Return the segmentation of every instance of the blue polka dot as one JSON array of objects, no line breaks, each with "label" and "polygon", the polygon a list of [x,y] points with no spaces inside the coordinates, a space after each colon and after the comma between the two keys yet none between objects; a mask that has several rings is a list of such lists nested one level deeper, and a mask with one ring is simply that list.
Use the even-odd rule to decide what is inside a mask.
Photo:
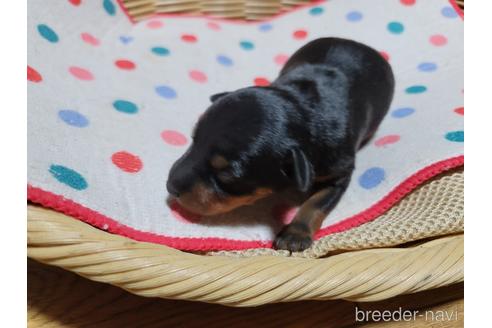
[{"label": "blue polka dot", "polygon": [[411,86],[405,89],[405,92],[409,94],[417,94],[424,93],[426,90],[427,92],[427,87],[422,85],[413,85],[415,86]]},{"label": "blue polka dot", "polygon": [[77,127],[85,127],[89,125],[89,121],[85,116],[81,114],[76,111],[70,110],[60,110],[58,113],[59,118],[69,125]]},{"label": "blue polka dot", "polygon": [[166,99],[173,99],[177,97],[177,95],[176,91],[172,88],[168,86],[163,85],[161,86],[157,86],[155,89],[158,95]]},{"label": "blue polka dot", "polygon": [[159,56],[167,56],[171,53],[170,52],[167,48],[163,47],[153,47],[151,50],[153,53]]},{"label": "blue polka dot", "polygon": [[346,19],[351,22],[357,22],[361,20],[362,20],[363,16],[362,13],[361,13],[357,11],[351,11],[353,12],[349,12],[346,16]]},{"label": "blue polka dot", "polygon": [[132,102],[125,100],[117,100],[113,102],[113,107],[118,111],[124,113],[130,114],[134,114],[138,112],[138,107]]},{"label": "blue polka dot", "polygon": [[385,170],[379,167],[374,167],[365,171],[358,179],[359,185],[365,189],[371,189],[379,185],[385,178]]},{"label": "blue polka dot", "polygon": [[436,70],[437,70],[437,64],[436,64],[432,62],[423,62],[418,65],[418,70],[422,71],[423,72],[432,72]]},{"label": "blue polka dot", "polygon": [[111,0],[104,0],[103,3],[103,7],[105,11],[106,11],[108,15],[113,16],[115,15],[116,11],[116,10],[115,6]]},{"label": "blue polka dot", "polygon": [[452,7],[448,6],[447,6],[442,8],[441,13],[444,17],[449,18],[454,18],[458,17],[458,14]]},{"label": "blue polka dot", "polygon": [[446,139],[453,142],[464,142],[464,131],[451,131],[453,132],[448,132],[445,136]]},{"label": "blue polka dot", "polygon": [[55,31],[48,26],[44,24],[39,24],[37,27],[38,31],[43,38],[52,43],[55,43],[59,41],[59,38]]},{"label": "blue polka dot", "polygon": [[62,183],[67,185],[77,190],[81,190],[85,189],[89,186],[86,181],[82,175],[75,171],[71,169],[61,165],[50,165],[49,171],[55,179]]},{"label": "blue polka dot", "polygon": [[321,7],[314,7],[309,10],[310,15],[315,16],[321,15],[324,11],[325,10]]},{"label": "blue polka dot", "polygon": [[133,37],[129,36],[125,36],[123,35],[119,37],[120,41],[124,44],[127,44],[133,41]]},{"label": "blue polka dot", "polygon": [[261,32],[267,32],[273,29],[273,25],[268,23],[264,23],[264,24],[259,25],[259,27],[258,27]]},{"label": "blue polka dot", "polygon": [[216,59],[217,59],[218,63],[225,66],[232,66],[233,64],[233,63],[232,59],[228,57],[223,55],[218,55]]},{"label": "blue polka dot", "polygon": [[240,47],[245,50],[253,50],[255,46],[254,45],[251,41],[241,41],[240,43]]},{"label": "blue polka dot", "polygon": [[402,23],[394,21],[395,22],[391,22],[387,25],[387,29],[390,31],[388,32],[395,34],[399,34],[403,33],[404,29],[404,25]]},{"label": "blue polka dot", "polygon": [[392,111],[391,116],[395,118],[401,118],[406,117],[414,113],[416,109],[408,107],[403,107],[405,108],[399,108]]}]

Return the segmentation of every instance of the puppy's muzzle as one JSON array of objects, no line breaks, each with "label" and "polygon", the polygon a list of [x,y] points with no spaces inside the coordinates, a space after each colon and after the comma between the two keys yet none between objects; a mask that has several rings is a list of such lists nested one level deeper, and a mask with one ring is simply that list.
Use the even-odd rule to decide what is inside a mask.
[{"label": "puppy's muzzle", "polygon": [[210,188],[206,187],[203,183],[196,183],[190,190],[184,191],[171,180],[167,181],[167,187],[169,194],[175,198],[178,203],[186,209],[194,213],[209,216],[224,213],[245,205],[249,205],[273,192],[269,189],[259,188],[249,195],[220,197]]},{"label": "puppy's muzzle", "polygon": [[180,192],[177,186],[170,180],[168,180],[166,184],[166,187],[169,194],[174,197],[177,198],[180,196]]}]

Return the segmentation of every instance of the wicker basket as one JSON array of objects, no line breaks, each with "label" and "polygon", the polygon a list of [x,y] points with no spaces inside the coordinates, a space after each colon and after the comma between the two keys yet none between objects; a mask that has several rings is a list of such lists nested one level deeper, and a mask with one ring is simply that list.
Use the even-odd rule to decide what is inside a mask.
[{"label": "wicker basket", "polygon": [[[435,217],[434,225],[447,224],[450,216],[459,217],[458,224],[449,228],[447,236],[391,248],[379,248],[346,252],[319,259],[278,256],[284,254],[268,250],[225,254],[242,256],[214,256],[187,253],[161,245],[145,243],[106,233],[65,215],[29,204],[28,209],[28,256],[42,262],[67,269],[90,279],[115,285],[142,296],[192,300],[236,306],[254,306],[269,303],[301,300],[342,299],[361,301],[376,301],[403,294],[416,292],[464,281],[463,262],[462,205],[455,206],[463,197],[463,174],[461,169],[439,176],[414,191],[382,217],[353,231],[326,237],[322,242],[324,254],[331,249],[342,250],[345,241],[363,237],[371,247],[386,247],[399,244],[401,240],[397,231],[390,236],[374,235],[374,227],[391,221],[398,224],[410,216],[417,216],[412,240],[421,240],[433,234],[428,218],[430,214]],[[282,12],[296,5],[308,2],[300,0],[208,0],[202,1],[180,0],[121,0],[134,20],[138,20],[155,13],[183,13],[204,14],[230,18],[260,19]],[[463,8],[463,1],[457,1]]]},{"label": "wicker basket", "polygon": [[[137,21],[155,14],[186,14],[205,15],[233,19],[260,20],[288,11],[297,6],[317,2],[312,0],[200,0],[120,0],[125,7],[132,18]],[[464,0],[457,0],[456,2],[463,10],[464,6]]]}]

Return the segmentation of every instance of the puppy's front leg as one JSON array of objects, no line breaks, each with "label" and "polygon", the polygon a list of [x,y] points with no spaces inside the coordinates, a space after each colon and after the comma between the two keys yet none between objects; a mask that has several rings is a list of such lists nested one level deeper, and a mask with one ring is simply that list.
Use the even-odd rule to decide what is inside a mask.
[{"label": "puppy's front leg", "polygon": [[308,200],[303,203],[295,217],[291,223],[283,228],[274,241],[274,248],[281,249],[292,251],[302,251],[310,247],[312,243],[314,233],[320,228],[322,221],[338,202],[349,184],[350,176],[341,178],[333,185],[328,186],[314,193]]}]

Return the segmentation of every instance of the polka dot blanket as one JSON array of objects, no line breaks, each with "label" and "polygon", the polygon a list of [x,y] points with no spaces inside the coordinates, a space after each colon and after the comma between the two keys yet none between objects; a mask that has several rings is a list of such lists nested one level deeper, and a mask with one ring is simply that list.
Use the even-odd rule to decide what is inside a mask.
[{"label": "polka dot blanket", "polygon": [[324,221],[315,238],[349,229],[374,219],[421,183],[443,171],[463,164],[463,22],[455,5],[446,0],[423,1],[419,0],[334,0],[307,5],[267,21],[251,23],[228,21],[202,17],[158,16],[134,24],[119,3],[113,0],[69,1],[37,1],[28,1],[28,200],[75,217],[101,229],[142,241],[159,243],[185,250],[222,250],[271,247],[274,236],[296,211],[287,195],[279,195],[216,217],[202,217],[188,213],[175,204],[167,202],[166,180],[170,166],[189,146],[192,128],[200,115],[210,104],[209,95],[252,85],[264,86],[274,79],[291,54],[307,42],[320,37],[335,36],[353,39],[367,44],[378,50],[392,65],[396,78],[396,92],[390,110],[374,138],[358,154],[351,184],[339,203]]}]

